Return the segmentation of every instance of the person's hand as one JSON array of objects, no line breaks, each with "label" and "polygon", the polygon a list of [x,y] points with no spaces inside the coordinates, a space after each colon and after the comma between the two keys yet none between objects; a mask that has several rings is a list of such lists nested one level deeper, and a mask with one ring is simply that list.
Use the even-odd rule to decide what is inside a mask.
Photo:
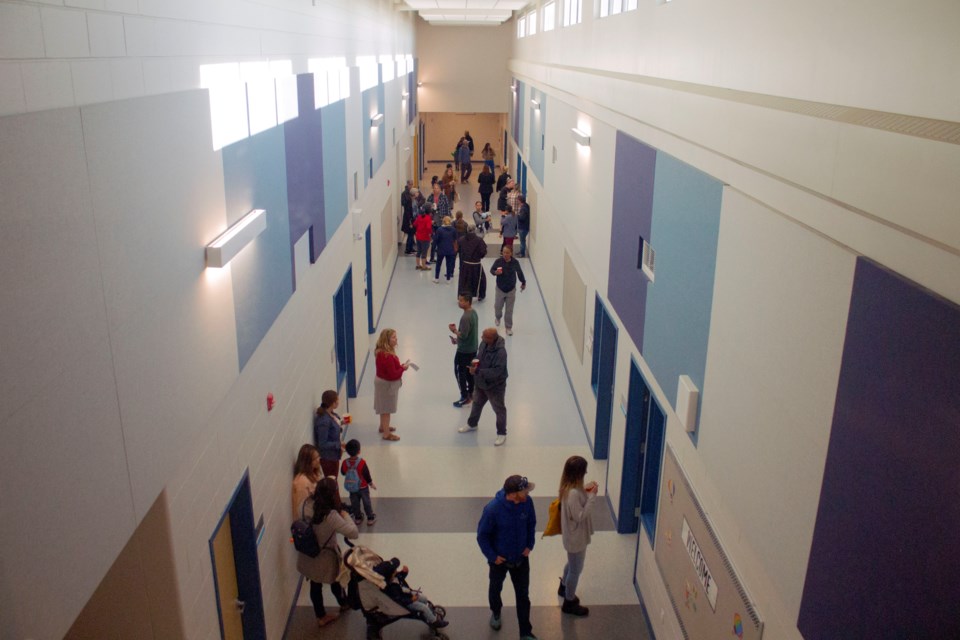
[{"label": "person's hand", "polygon": [[526,286],[526,283],[521,283],[521,291],[525,290]]},{"label": "person's hand", "polygon": [[450,336],[449,339],[450,337],[451,344],[456,345],[457,343],[457,337],[455,336]]},{"label": "person's hand", "polygon": [[598,492],[599,486],[596,481],[592,481],[586,485],[585,489],[588,493],[592,493],[596,494]]},{"label": "person's hand", "polygon": [[377,490],[377,486],[372,481],[371,483],[370,481],[369,486],[375,490]]},{"label": "person's hand", "polygon": [[522,553],[523,557],[529,557],[530,552],[531,554],[531,549],[527,548],[526,547]]},{"label": "person's hand", "polygon": [[494,564],[497,565],[503,564],[506,561],[504,557],[498,555],[495,560]]},{"label": "person's hand", "polygon": [[477,367],[475,366],[470,366],[469,368],[468,366],[468,370],[471,376],[476,374]]},{"label": "person's hand", "polygon": [[413,594],[412,599],[412,601],[417,602],[419,598],[418,594]]},{"label": "person's hand", "polygon": [[447,326],[451,332],[455,334],[457,333],[457,327],[455,323],[451,323]]},{"label": "person's hand", "polygon": [[409,573],[408,567],[405,565],[403,565],[400,571],[400,572],[405,573]]},{"label": "person's hand", "polygon": [[341,516],[345,519],[349,517],[351,517],[349,512],[345,509],[341,509],[340,512]]}]

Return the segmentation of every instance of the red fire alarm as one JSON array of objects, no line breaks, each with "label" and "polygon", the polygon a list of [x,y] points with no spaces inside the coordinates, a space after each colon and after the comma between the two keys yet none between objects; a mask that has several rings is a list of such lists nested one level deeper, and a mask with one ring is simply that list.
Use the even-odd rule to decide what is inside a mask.
[{"label": "red fire alarm", "polygon": [[275,401],[272,393],[268,393],[266,398],[267,408],[268,411],[271,411],[274,406]]},{"label": "red fire alarm", "polygon": [[387,186],[389,187],[391,183],[391,182],[388,178],[387,180]]}]

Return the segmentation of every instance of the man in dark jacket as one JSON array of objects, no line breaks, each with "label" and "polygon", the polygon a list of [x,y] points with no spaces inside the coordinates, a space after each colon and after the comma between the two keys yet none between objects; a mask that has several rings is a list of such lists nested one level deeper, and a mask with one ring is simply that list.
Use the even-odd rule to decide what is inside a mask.
[{"label": "man in dark jacket", "polygon": [[470,373],[474,375],[475,383],[472,409],[466,425],[459,429],[460,434],[475,431],[483,408],[489,399],[495,413],[497,435],[494,446],[502,446],[506,440],[506,427],[507,413],[505,405],[505,393],[507,374],[507,355],[504,338],[499,335],[496,328],[491,327],[483,330],[474,366],[470,367]]},{"label": "man in dark jacket", "polygon": [[530,572],[528,557],[534,547],[535,539],[536,518],[534,506],[528,495],[536,486],[520,475],[512,475],[506,479],[502,488],[485,507],[478,525],[477,541],[489,565],[489,604],[492,613],[489,626],[498,631],[501,627],[502,587],[508,572],[514,587],[521,640],[536,640],[529,617],[531,607],[528,593]]}]

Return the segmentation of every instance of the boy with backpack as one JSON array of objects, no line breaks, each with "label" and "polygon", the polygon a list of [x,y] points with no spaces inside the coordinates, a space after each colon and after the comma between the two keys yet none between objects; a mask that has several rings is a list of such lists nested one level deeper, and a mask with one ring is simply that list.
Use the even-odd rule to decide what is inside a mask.
[{"label": "boy with backpack", "polygon": [[370,488],[378,489],[372,479],[368,465],[363,458],[359,457],[361,446],[358,440],[352,439],[346,443],[346,451],[349,457],[341,463],[341,474],[345,477],[344,487],[350,495],[351,509],[355,523],[359,526],[363,521],[363,514],[361,510],[361,501],[365,513],[368,527],[374,525],[376,521],[376,516],[372,509],[370,494]]}]

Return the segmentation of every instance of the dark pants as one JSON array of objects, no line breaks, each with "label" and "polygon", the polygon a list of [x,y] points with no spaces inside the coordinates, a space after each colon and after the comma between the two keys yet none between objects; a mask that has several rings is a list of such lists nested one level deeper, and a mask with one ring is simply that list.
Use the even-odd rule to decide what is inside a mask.
[{"label": "dark pants", "polygon": [[463,353],[458,351],[455,355],[454,368],[456,377],[460,391],[460,398],[465,399],[472,398],[474,391],[474,376],[468,371],[472,360],[476,357],[476,352],[468,353]]},{"label": "dark pants", "polygon": [[415,238],[413,230],[406,232],[407,238],[405,248],[405,253],[411,253],[415,251]]},{"label": "dark pants", "polygon": [[325,477],[327,476],[332,477],[336,480],[339,476],[341,462],[337,460],[331,460],[321,459],[320,462],[321,469]]},{"label": "dark pants", "polygon": [[[322,591],[323,583],[319,583],[310,581],[310,596],[316,617],[321,618],[326,614],[323,599],[323,595]],[[339,583],[334,583],[329,585],[338,605],[344,605],[347,601],[344,595],[342,587]]]},{"label": "dark pants", "polygon": [[438,226],[434,225],[433,228],[431,238],[430,261],[435,261],[437,252],[436,238],[436,234]]},{"label": "dark pants", "polygon": [[529,230],[519,230],[520,251],[519,253],[520,257],[526,257],[526,240]]},{"label": "dark pants", "polygon": [[483,389],[477,386],[474,391],[472,407],[470,415],[467,422],[470,427],[477,427],[482,410],[489,399],[496,416],[496,429],[498,435],[506,435],[506,431],[507,411],[505,405],[505,381],[504,383],[492,388]]},{"label": "dark pants", "polygon": [[461,174],[460,176],[461,182],[467,181],[472,173],[472,162],[468,161],[468,162],[460,164],[460,168]]},{"label": "dark pants", "polygon": [[[363,487],[358,492],[349,494],[350,498],[352,515],[355,520],[361,521],[365,512],[367,520],[375,520],[376,516],[372,509],[369,487]],[[362,504],[363,512],[361,512],[361,502]]]},{"label": "dark pants", "polygon": [[480,193],[481,203],[482,206],[481,209],[484,212],[489,212],[490,208],[490,203],[491,193]]},{"label": "dark pants", "polygon": [[486,290],[487,286],[486,277],[481,264],[468,264],[461,262],[460,271],[460,278],[458,290],[458,295],[470,295],[479,300],[483,300],[486,295]]},{"label": "dark pants", "polygon": [[441,265],[445,260],[446,262],[445,278],[448,280],[452,279],[454,271],[455,261],[456,254],[450,254],[448,255],[440,255],[436,257],[435,274],[435,279],[439,279],[440,275]]},{"label": "dark pants", "polygon": [[490,608],[494,615],[500,617],[502,606],[501,591],[507,574],[509,573],[515,592],[520,636],[532,635],[532,626],[530,622],[530,613],[531,605],[528,594],[530,573],[529,562],[528,558],[523,558],[517,565],[510,565],[505,563],[498,565],[489,563],[489,587],[488,596]]}]

